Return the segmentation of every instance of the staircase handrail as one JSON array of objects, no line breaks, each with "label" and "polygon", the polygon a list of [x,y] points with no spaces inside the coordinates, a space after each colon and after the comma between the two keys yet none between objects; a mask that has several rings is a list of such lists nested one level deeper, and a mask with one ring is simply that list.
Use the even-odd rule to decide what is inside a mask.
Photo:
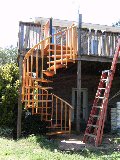
[{"label": "staircase handrail", "polygon": [[64,32],[68,31],[73,28],[76,27],[77,27],[77,26],[73,24],[73,25],[68,28],[61,31],[56,32],[58,33],[53,34],[42,40],[33,47],[26,53],[24,58],[27,58],[32,51],[37,47],[43,43],[45,41],[46,41],[51,38],[55,36],[59,35]]},{"label": "staircase handrail", "polygon": [[53,96],[57,98],[61,101],[67,105],[72,109],[73,109],[72,105],[71,105],[67,102],[61,98],[54,94],[52,94]]}]

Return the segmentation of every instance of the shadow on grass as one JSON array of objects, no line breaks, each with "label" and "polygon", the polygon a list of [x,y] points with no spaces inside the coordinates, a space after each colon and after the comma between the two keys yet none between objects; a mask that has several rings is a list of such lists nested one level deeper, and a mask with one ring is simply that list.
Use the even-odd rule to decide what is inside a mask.
[{"label": "shadow on grass", "polygon": [[[52,137],[51,139],[47,139],[47,137],[43,136],[36,136],[36,142],[39,143],[40,147],[42,148],[49,149],[51,151],[55,151],[55,149],[59,152],[69,154],[76,154],[82,156],[86,158],[95,157],[100,157],[102,156],[104,160],[105,158],[105,156],[111,157],[114,153],[115,155],[114,155],[115,157],[113,158],[120,158],[120,151],[114,148],[114,146],[108,149],[107,146],[108,148],[109,147],[109,143],[108,146],[106,144],[106,147],[105,147],[103,142],[103,148],[102,146],[95,148],[96,147],[88,148],[86,147],[77,151],[73,150],[63,150],[61,151],[59,147],[60,142],[61,141],[57,139],[57,135],[56,137]],[[114,144],[114,140],[113,142],[110,142]],[[118,141],[118,145],[120,144]],[[117,153],[116,155],[115,153],[116,151]]]}]

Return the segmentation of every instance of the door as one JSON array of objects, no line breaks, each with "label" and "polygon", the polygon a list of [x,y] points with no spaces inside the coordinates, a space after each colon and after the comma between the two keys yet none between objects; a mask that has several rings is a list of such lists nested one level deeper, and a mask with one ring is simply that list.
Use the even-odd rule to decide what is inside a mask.
[{"label": "door", "polygon": [[[80,119],[84,120],[86,123],[88,120],[88,111],[89,113],[88,106],[88,89],[86,88],[82,88],[81,91],[81,108],[80,115]],[[76,113],[77,101],[77,90],[78,89],[74,88],[72,90],[72,105],[74,109],[74,112],[72,114],[72,121],[75,121],[76,117]]]}]

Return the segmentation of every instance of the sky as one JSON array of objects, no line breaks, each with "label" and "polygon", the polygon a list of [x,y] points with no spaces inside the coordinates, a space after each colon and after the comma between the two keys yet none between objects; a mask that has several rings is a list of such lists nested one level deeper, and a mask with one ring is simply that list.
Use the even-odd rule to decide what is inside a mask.
[{"label": "sky", "polygon": [[68,0],[3,0],[1,1],[0,18],[1,23],[0,28],[0,47],[4,48],[9,46],[12,45],[15,47],[17,46],[18,37],[18,33],[19,21],[30,21],[30,18],[39,17],[43,17],[50,18],[50,17],[59,19],[66,20],[78,21],[78,9],[82,16],[82,21],[86,23],[100,24],[105,25],[110,25],[110,26],[114,23],[120,20],[120,12],[119,8],[120,4],[120,0]]}]

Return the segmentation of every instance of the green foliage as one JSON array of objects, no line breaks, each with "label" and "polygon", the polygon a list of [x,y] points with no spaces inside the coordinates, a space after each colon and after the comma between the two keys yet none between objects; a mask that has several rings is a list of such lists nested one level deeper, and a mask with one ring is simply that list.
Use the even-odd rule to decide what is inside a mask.
[{"label": "green foliage", "polygon": [[15,48],[12,46],[8,47],[10,48],[4,48],[6,49],[0,48],[0,65],[3,65],[7,63],[17,63],[17,48]]},{"label": "green foliage", "polygon": [[112,25],[115,27],[120,27],[120,20]]},{"label": "green foliage", "polygon": [[14,63],[10,63],[12,64],[6,64],[2,66],[0,66],[0,98],[2,103],[0,105],[0,125],[2,126],[6,125],[5,126],[11,127],[13,124],[14,119],[13,117],[13,113],[16,106],[17,108],[18,95],[19,79],[18,81],[19,71],[17,65]]},{"label": "green foliage", "polygon": [[109,150],[109,146],[106,147],[106,152],[102,151],[99,150],[101,150],[100,147],[93,149],[93,147],[90,148],[92,149],[86,148],[85,148],[81,150],[81,148],[80,146],[80,151],[77,152],[68,150],[64,151],[60,151],[59,148],[59,141],[61,140],[49,140],[42,136],[36,136],[32,135],[28,137],[17,140],[19,141],[14,141],[11,139],[0,137],[0,142],[1,146],[0,153],[0,159],[6,160],[10,159],[15,160],[56,160],[119,160],[120,158],[120,152],[114,151],[114,147],[112,150]]}]

